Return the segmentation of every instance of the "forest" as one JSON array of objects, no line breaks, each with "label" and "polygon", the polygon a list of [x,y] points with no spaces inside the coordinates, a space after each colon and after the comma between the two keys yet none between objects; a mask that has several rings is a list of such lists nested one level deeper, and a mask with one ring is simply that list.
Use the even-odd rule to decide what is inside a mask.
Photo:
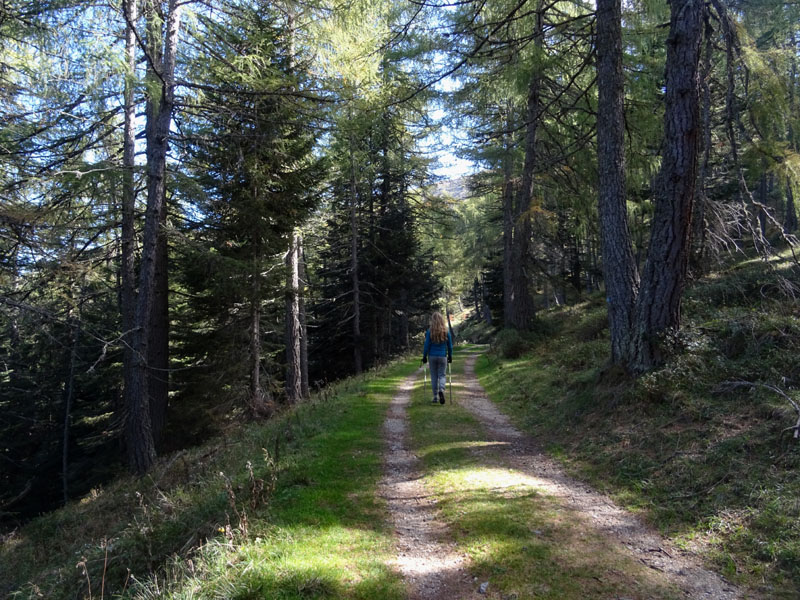
[{"label": "forest", "polygon": [[777,307],[773,315],[742,308],[743,318],[768,329],[775,356],[727,386],[776,396],[799,420],[798,371],[800,276],[796,196],[800,190],[800,4],[784,0],[590,0],[357,0],[341,3],[324,0],[107,0],[8,0],[0,8],[0,529],[12,531],[125,476],[146,477],[168,458],[246,425],[269,422],[352,376],[357,378],[419,350],[431,311],[441,310],[461,341],[491,342],[493,350],[512,360],[540,343],[559,343],[548,314],[599,306],[597,322],[583,341],[603,344],[592,368],[592,386],[648,385],[649,377],[692,356],[700,331],[725,329],[724,355],[738,357],[757,334],[729,318],[686,321],[701,302],[691,289],[749,264],[753,281],[730,293]]}]

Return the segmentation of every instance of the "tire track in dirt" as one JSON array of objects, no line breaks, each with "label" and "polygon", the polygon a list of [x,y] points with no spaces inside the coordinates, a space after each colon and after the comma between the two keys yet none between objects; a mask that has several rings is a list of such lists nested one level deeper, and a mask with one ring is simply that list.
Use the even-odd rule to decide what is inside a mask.
[{"label": "tire track in dirt", "polygon": [[401,573],[408,585],[409,600],[472,599],[480,598],[468,569],[469,561],[467,557],[457,552],[453,543],[449,542],[447,528],[439,518],[436,503],[422,483],[420,461],[409,449],[407,417],[407,408],[418,372],[404,379],[392,400],[383,427],[385,446],[383,457],[384,475],[379,487],[379,494],[387,503],[396,538],[396,557],[394,567]]},{"label": "tire track in dirt", "polygon": [[467,355],[463,380],[460,386],[458,403],[476,417],[487,431],[486,442],[495,443],[501,448],[501,459],[584,523],[586,527],[615,541],[636,559],[658,572],[671,583],[677,586],[687,598],[731,600],[749,597],[719,575],[704,568],[697,557],[677,548],[646,525],[633,514],[618,507],[612,500],[588,486],[566,475],[560,465],[539,450],[532,439],[515,428],[487,397],[475,374],[474,365],[480,353]]}]

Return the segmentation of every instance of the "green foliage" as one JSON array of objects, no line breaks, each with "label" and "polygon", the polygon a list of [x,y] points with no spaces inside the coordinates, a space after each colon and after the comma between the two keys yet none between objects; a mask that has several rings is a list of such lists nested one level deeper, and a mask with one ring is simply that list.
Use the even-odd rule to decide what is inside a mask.
[{"label": "green foliage", "polygon": [[[312,105],[292,95],[308,86],[307,75],[293,52],[294,32],[286,29],[283,14],[275,8],[241,8],[226,30],[208,35],[204,43],[210,52],[197,57],[194,68],[205,71],[208,89],[192,98],[192,111],[198,115],[184,124],[187,141],[185,149],[192,186],[180,186],[181,200],[191,207],[192,220],[183,231],[185,236],[177,256],[178,278],[189,296],[180,311],[176,336],[181,354],[197,368],[175,378],[190,413],[199,405],[218,413],[245,406],[252,363],[249,359],[254,306],[260,314],[260,328],[269,331],[281,331],[283,318],[282,302],[285,280],[283,257],[289,246],[289,235],[307,219],[317,204],[319,187],[324,175],[323,162],[313,156],[314,137],[305,113]],[[282,380],[282,336],[271,336],[264,341],[264,369],[271,380]],[[269,398],[281,394],[278,382],[265,390]]]},{"label": "green foliage", "polygon": [[[414,206],[419,203],[427,177],[427,161],[415,155],[416,138],[407,122],[412,116],[409,107],[382,107],[373,100],[370,105],[363,101],[346,107],[338,114],[338,128],[331,138],[327,153],[331,170],[331,186],[323,197],[324,209],[315,221],[308,246],[311,279],[318,282],[318,292],[311,307],[313,325],[310,341],[312,380],[334,379],[354,371],[354,351],[358,347],[364,368],[385,362],[393,354],[407,349],[409,336],[417,332],[432,307],[439,289],[431,255],[421,244],[420,226]],[[402,73],[386,62],[382,69],[387,93],[400,92],[404,85]],[[356,307],[353,276],[354,242],[359,295]],[[358,311],[360,339],[355,336],[352,323]]]},{"label": "green foliage", "polygon": [[489,344],[494,338],[496,333],[494,329],[481,319],[471,315],[468,319],[460,324],[457,329],[457,335],[459,340],[471,344]]},{"label": "green foliage", "polygon": [[506,328],[498,332],[493,342],[493,351],[501,357],[513,359],[522,356],[530,347],[528,340],[518,330]]}]

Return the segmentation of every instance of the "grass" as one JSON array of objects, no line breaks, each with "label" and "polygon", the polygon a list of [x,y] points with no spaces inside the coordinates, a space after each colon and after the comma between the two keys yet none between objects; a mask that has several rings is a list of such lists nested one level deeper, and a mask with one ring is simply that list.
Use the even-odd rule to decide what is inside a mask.
[{"label": "grass", "polygon": [[[476,582],[488,582],[489,598],[533,598],[572,599],[621,597],[636,598],[678,598],[680,594],[659,580],[654,572],[619,551],[603,535],[593,531],[552,498],[544,494],[525,477],[504,465],[498,448],[487,441],[481,425],[459,405],[432,406],[428,402],[429,390],[423,390],[421,381],[414,391],[409,412],[414,451],[421,459],[425,468],[425,485],[436,497],[441,514],[460,550],[471,557]],[[463,366],[463,352],[457,352],[454,359],[454,397],[458,398],[458,384]]]},{"label": "grass", "polygon": [[392,554],[392,536],[374,489],[381,475],[381,423],[395,386],[416,366],[405,362],[362,379],[351,380],[265,424],[252,425],[231,431],[228,438],[215,439],[205,446],[162,459],[152,475],[140,480],[126,478],[63,509],[34,520],[26,527],[5,537],[0,548],[0,596],[15,598],[143,598],[204,599],[403,598],[404,590],[400,577],[386,566]]},{"label": "grass", "polygon": [[[762,262],[748,262],[694,285],[686,296],[682,350],[665,366],[632,382],[605,370],[609,345],[602,297],[594,298],[577,307],[558,309],[541,316],[544,326],[553,333],[534,342],[528,354],[508,361],[492,354],[478,360],[477,373],[488,394],[521,427],[533,435],[575,475],[612,494],[622,504],[641,513],[660,530],[681,545],[697,550],[719,573],[770,598],[797,598],[800,578],[800,499],[800,447],[781,431],[794,424],[798,416],[786,400],[762,387],[726,387],[725,382],[741,380],[778,386],[799,401],[800,304],[777,293],[775,274],[767,271]],[[795,278],[779,260],[775,269],[784,276]]]}]

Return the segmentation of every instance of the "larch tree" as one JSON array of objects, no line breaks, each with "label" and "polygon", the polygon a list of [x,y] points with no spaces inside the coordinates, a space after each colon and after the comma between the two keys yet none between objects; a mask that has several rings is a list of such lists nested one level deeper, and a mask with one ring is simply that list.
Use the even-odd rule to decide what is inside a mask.
[{"label": "larch tree", "polygon": [[[166,214],[166,167],[176,88],[175,74],[180,26],[181,4],[176,0],[169,0],[165,14],[161,13],[157,6],[150,5],[146,11],[147,29],[147,58],[149,69],[146,136],[147,207],[145,217],[132,342],[134,365],[125,411],[126,423],[126,444],[130,468],[137,473],[145,473],[155,460],[156,453],[151,404],[153,366],[150,361],[154,350],[162,351],[161,337],[166,335],[162,304],[156,305],[156,298],[163,298],[166,273],[165,240],[163,230]],[[159,308],[159,319],[155,328],[152,321],[155,305]],[[166,370],[158,372],[159,378],[165,377]],[[159,412],[167,407],[158,402]]]}]

